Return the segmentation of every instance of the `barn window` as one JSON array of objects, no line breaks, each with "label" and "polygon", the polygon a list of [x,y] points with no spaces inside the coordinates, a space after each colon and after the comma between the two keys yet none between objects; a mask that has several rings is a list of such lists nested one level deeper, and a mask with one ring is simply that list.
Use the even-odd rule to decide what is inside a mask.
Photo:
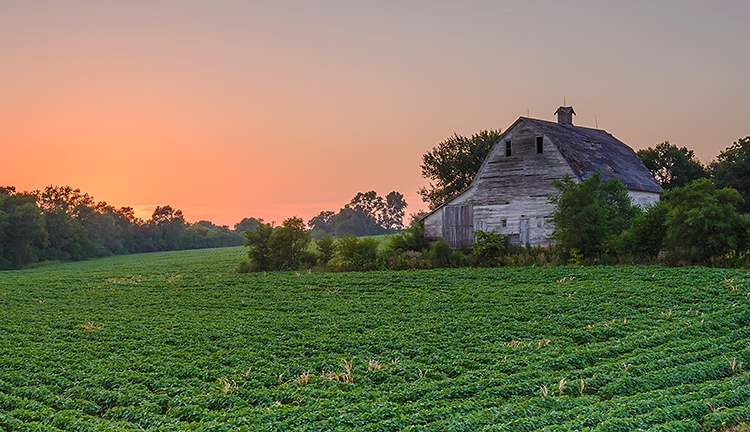
[{"label": "barn window", "polygon": [[512,154],[512,147],[511,142],[510,140],[506,140],[506,148],[505,155],[506,157],[510,157]]},{"label": "barn window", "polygon": [[543,219],[541,218],[537,218],[537,227],[540,228],[542,227],[543,223]]},{"label": "barn window", "polygon": [[507,227],[507,219],[502,219],[501,222],[501,226],[503,227]]},{"label": "barn window", "polygon": [[540,154],[543,153],[543,137],[536,137],[536,153]]}]

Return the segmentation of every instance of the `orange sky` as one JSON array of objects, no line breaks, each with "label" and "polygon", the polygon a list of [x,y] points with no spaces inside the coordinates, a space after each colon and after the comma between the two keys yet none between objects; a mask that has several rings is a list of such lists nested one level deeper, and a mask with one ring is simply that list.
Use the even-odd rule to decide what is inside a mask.
[{"label": "orange sky", "polygon": [[553,120],[553,111],[565,100],[577,110],[576,124],[601,127],[638,150],[666,140],[691,148],[706,163],[739,138],[750,135],[750,57],[748,53],[750,1],[527,2],[349,1],[292,2],[102,1],[0,3],[0,184],[27,190],[67,184],[115,206],[134,206],[147,218],[153,206],[168,204],[183,210],[189,222],[205,219],[230,226],[249,215],[278,223],[293,214],[308,219],[322,210],[338,210],[359,191],[375,190],[382,196],[395,189],[405,195],[412,213],[424,207],[415,191],[426,182],[420,176],[421,155],[455,132],[466,135],[488,128],[505,128],[521,115]]}]

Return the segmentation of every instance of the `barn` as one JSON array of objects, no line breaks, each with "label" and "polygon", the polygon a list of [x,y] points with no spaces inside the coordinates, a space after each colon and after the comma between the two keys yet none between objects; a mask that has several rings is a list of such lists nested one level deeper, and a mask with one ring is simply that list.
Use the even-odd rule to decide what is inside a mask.
[{"label": "barn", "polygon": [[425,235],[430,242],[442,237],[455,248],[468,247],[474,242],[474,230],[494,231],[505,236],[512,244],[549,245],[554,227],[550,219],[554,208],[547,198],[557,191],[551,183],[567,174],[577,181],[583,181],[597,171],[603,180],[614,177],[620,179],[628,190],[633,203],[643,206],[658,201],[662,189],[643,164],[633,149],[604,130],[573,125],[574,108],[561,106],[556,110],[557,122],[524,117],[518,118],[493,145],[472,183],[467,189],[423,217]]}]

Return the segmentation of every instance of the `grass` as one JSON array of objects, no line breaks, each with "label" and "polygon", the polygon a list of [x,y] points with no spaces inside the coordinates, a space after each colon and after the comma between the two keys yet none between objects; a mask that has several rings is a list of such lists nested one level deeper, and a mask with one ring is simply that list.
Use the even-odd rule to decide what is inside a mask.
[{"label": "grass", "polygon": [[750,273],[742,270],[644,267],[559,267],[352,273],[300,272],[237,274],[232,269],[245,255],[244,248],[232,248],[133,255],[0,273],[0,430],[456,430],[630,430],[656,428],[663,430],[744,430],[740,423],[750,421],[750,376],[745,369],[750,355]]}]

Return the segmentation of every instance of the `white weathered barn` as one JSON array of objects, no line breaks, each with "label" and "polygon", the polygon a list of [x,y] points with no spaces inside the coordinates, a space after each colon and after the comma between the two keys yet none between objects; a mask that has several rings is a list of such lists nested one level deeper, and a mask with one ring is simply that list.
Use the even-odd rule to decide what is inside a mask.
[{"label": "white weathered barn", "polygon": [[442,237],[455,248],[470,246],[474,240],[473,230],[495,231],[505,236],[512,244],[549,245],[554,227],[550,220],[554,207],[547,198],[558,191],[551,184],[566,174],[581,182],[597,171],[603,180],[614,177],[620,179],[628,190],[633,202],[642,206],[658,201],[662,189],[631,148],[605,131],[573,125],[572,117],[575,112],[572,107],[560,107],[555,113],[558,117],[557,123],[536,119],[521,117],[512,124],[493,145],[471,185],[457,196],[438,207],[422,218],[427,239],[433,241]]}]

